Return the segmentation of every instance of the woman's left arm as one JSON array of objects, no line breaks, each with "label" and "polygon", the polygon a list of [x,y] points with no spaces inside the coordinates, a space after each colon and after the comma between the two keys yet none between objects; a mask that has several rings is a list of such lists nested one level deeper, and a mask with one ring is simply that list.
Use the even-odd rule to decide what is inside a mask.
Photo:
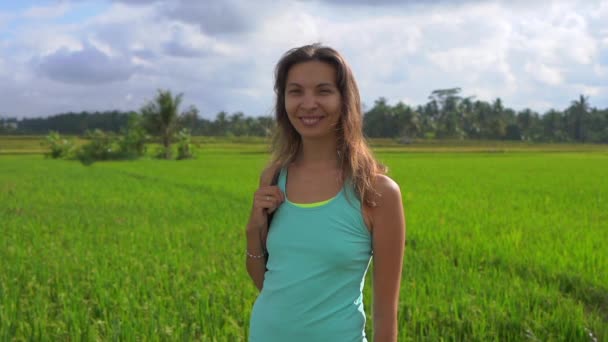
[{"label": "woman's left arm", "polygon": [[371,208],[371,215],[373,246],[373,306],[372,310],[373,316],[374,342],[396,342],[398,331],[397,320],[400,285],[405,244],[405,218],[400,189],[398,185],[388,177],[383,175],[376,178],[376,186],[379,196],[376,207]]}]

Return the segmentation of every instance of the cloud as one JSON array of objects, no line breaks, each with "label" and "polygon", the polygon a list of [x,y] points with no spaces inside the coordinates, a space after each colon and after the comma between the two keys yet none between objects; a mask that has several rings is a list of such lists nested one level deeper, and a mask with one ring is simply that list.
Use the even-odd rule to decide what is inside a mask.
[{"label": "cloud", "polygon": [[320,2],[330,4],[342,6],[400,6],[419,5],[423,6],[434,5],[451,5],[463,3],[469,3],[481,1],[482,0],[320,0]]},{"label": "cloud", "polygon": [[561,72],[559,69],[550,67],[542,63],[535,64],[531,63],[527,63],[524,68],[533,78],[541,83],[546,85],[555,86],[559,85],[563,83],[563,77]]},{"label": "cloud", "polygon": [[70,9],[70,4],[66,2],[62,2],[58,4],[54,4],[47,6],[34,6],[29,8],[23,12],[23,17],[30,19],[50,19],[60,17],[67,13]]},{"label": "cloud", "polygon": [[161,1],[157,0],[114,0],[114,2],[127,4],[130,5],[147,5],[157,3]]},{"label": "cloud", "polygon": [[53,80],[60,82],[78,84],[92,84],[116,82],[128,80],[135,72],[137,68],[130,60],[124,57],[111,57],[105,54],[94,46],[88,43],[84,43],[82,50],[71,51],[66,48],[62,48],[54,53],[34,61],[39,72]]},{"label": "cloud", "polygon": [[582,91],[590,93],[592,105],[608,107],[608,32],[604,24],[608,19],[608,1],[543,2],[494,0],[428,1],[374,1],[374,7],[362,0],[289,1],[285,2],[232,0],[186,1],[113,0],[95,15],[78,20],[79,0],[71,0],[70,20],[13,20],[23,16],[23,11],[0,15],[0,27],[7,28],[0,36],[0,97],[6,111],[28,116],[53,114],[61,110],[105,110],[110,103],[120,109],[137,109],[160,88],[185,93],[185,104],[195,103],[203,116],[212,117],[219,111],[243,111],[248,115],[270,114],[273,102],[273,69],[280,56],[291,47],[320,41],[336,48],[347,58],[356,76],[364,103],[371,104],[381,95],[393,102],[407,98],[410,105],[424,104],[431,90],[459,86],[465,95],[477,95],[478,99],[490,101],[501,96],[506,107],[542,110],[546,107],[563,108]]},{"label": "cloud", "polygon": [[191,25],[185,24],[177,23],[171,26],[172,35],[163,42],[163,51],[170,56],[190,58],[201,57],[205,56],[229,54],[233,49],[227,44],[221,43],[216,39],[202,33]]},{"label": "cloud", "polygon": [[178,0],[163,4],[162,14],[169,18],[179,20],[184,22],[197,24],[204,33],[211,34],[231,34],[243,32],[254,29],[257,16],[260,12],[256,10],[259,4],[248,5],[248,2],[239,2],[232,0],[220,0],[198,1]]}]

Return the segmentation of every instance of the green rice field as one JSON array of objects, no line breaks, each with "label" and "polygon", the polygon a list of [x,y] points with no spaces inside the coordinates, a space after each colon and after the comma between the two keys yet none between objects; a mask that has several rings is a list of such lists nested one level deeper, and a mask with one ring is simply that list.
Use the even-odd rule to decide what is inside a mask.
[{"label": "green rice field", "polygon": [[[251,307],[258,293],[245,271],[245,225],[260,172],[268,158],[263,140],[198,139],[197,159],[184,161],[141,160],[97,163],[87,167],[76,161],[44,159],[38,137],[0,138],[0,341],[155,340],[246,341]],[[396,145],[387,140],[373,143],[376,156],[390,168],[389,175],[400,184],[407,218],[407,239],[399,307],[399,341],[608,341],[608,145],[537,145],[497,143],[463,143],[456,147],[437,144]],[[368,336],[373,336],[371,269],[364,291]]]}]

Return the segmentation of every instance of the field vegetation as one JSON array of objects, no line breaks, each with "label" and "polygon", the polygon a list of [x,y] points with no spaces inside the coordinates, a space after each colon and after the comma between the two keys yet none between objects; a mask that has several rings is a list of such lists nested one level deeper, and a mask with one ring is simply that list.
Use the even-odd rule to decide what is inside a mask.
[{"label": "field vegetation", "polygon": [[[135,161],[104,161],[86,167],[75,161],[43,158],[42,136],[0,137],[0,340],[168,340],[245,341],[250,310],[257,293],[245,270],[244,229],[260,170],[268,159],[265,138],[216,138],[192,137],[196,158],[182,161],[153,159],[149,156]],[[415,142],[404,146],[388,139],[371,141],[378,158],[390,168],[390,174],[401,186],[407,220],[407,241],[399,307],[400,341],[451,341],[532,340],[603,341],[608,339],[608,212],[608,150],[605,145],[516,143],[512,142]],[[364,292],[368,335],[372,336],[372,287],[369,271]]]}]

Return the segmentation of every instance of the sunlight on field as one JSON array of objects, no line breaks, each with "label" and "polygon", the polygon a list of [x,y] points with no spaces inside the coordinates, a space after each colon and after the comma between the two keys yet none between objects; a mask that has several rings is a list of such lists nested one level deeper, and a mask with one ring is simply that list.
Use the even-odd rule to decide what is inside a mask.
[{"label": "sunlight on field", "polygon": [[[0,155],[0,285],[0,340],[75,340],[88,339],[240,341],[246,338],[249,313],[257,292],[244,270],[244,227],[260,170],[266,161],[265,144],[248,142],[224,143],[208,141],[200,147],[197,159],[177,162],[145,159],[128,162],[98,162],[87,168],[74,161],[44,159],[41,155]],[[605,147],[594,152],[456,153],[393,151],[388,144],[376,147],[378,158],[390,167],[390,174],[401,186],[407,218],[408,237],[400,299],[400,340],[544,340],[601,341],[608,338],[608,225],[608,154]],[[368,335],[372,333],[371,286],[369,275],[365,291]]]}]

